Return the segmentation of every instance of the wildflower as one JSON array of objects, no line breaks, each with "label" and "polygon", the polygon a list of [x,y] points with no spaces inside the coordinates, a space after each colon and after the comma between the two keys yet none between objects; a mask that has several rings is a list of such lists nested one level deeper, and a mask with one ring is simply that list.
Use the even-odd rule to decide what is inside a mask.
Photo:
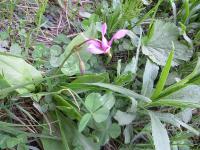
[{"label": "wildflower", "polygon": [[117,31],[109,41],[105,38],[105,35],[107,31],[107,26],[105,22],[102,26],[101,32],[102,34],[102,39],[103,40],[95,39],[88,40],[87,44],[89,45],[87,50],[92,53],[95,54],[102,54],[109,53],[113,42],[115,40],[123,38],[128,32],[128,30],[122,29]]}]

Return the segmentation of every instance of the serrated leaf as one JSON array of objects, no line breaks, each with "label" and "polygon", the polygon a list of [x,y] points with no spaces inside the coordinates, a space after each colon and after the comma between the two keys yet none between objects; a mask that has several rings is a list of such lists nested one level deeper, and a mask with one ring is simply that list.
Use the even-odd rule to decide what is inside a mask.
[{"label": "serrated leaf", "polygon": [[156,150],[170,150],[170,143],[167,131],[160,121],[158,117],[152,112],[149,111],[149,114],[151,118],[152,134],[155,147]]},{"label": "serrated leaf", "polygon": [[174,59],[172,63],[172,67],[173,66],[179,65],[181,61],[188,61],[191,57],[193,53],[193,51],[178,41],[179,32],[178,27],[177,27],[173,24],[168,22],[166,23],[162,21],[158,20],[156,20],[153,27],[151,31],[152,32],[151,37],[147,37],[148,40],[147,41],[143,43],[142,50],[143,53],[148,56],[151,60],[159,65],[165,66],[164,65],[166,64],[167,58],[171,50],[171,43],[173,42],[175,46],[175,50]]}]

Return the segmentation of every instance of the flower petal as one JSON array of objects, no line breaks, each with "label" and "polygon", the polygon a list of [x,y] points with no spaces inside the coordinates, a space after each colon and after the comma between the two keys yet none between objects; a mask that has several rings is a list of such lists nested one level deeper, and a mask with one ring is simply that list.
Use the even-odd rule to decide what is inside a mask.
[{"label": "flower petal", "polygon": [[101,47],[96,47],[95,45],[91,44],[90,44],[87,49],[90,53],[95,54],[101,54],[106,53],[101,49],[99,48]]},{"label": "flower petal", "polygon": [[102,37],[102,44],[101,42],[102,46],[101,44],[103,50],[105,50],[109,47],[110,47],[108,42],[106,38],[103,36]]},{"label": "flower petal", "polygon": [[111,46],[113,41],[119,39],[123,38],[125,35],[126,37],[126,35],[128,32],[128,30],[122,29],[120,30],[119,30],[114,34],[112,38],[109,42],[110,47]]},{"label": "flower petal", "polygon": [[102,37],[106,34],[107,30],[107,24],[105,23],[103,24],[102,25],[102,30],[101,28],[102,32]]}]

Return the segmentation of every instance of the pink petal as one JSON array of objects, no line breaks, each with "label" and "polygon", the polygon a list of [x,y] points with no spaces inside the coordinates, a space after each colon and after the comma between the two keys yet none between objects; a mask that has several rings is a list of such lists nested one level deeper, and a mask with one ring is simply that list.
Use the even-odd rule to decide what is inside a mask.
[{"label": "pink petal", "polygon": [[102,30],[101,28],[102,32],[102,37],[106,34],[107,30],[107,24],[105,23],[103,24],[102,25]]},{"label": "pink petal", "polygon": [[111,46],[113,41],[119,39],[123,38],[125,35],[126,37],[126,35],[128,32],[128,30],[122,29],[120,30],[119,30],[114,34],[112,38],[109,42],[110,47]]},{"label": "pink petal", "polygon": [[95,40],[90,40],[86,43],[89,45],[87,49],[88,51],[94,54],[101,54],[105,52],[101,49],[101,41],[97,39],[93,39]]},{"label": "pink petal", "polygon": [[95,54],[101,54],[106,53],[101,49],[99,48],[101,47],[96,47],[95,45],[91,44],[90,44],[87,49],[90,53]]},{"label": "pink petal", "polygon": [[104,48],[104,50],[108,48],[109,47],[110,47],[108,42],[106,38],[103,36],[102,37],[102,44],[101,42],[102,46],[101,44],[102,48],[103,50]]},{"label": "pink petal", "polygon": [[88,45],[92,44],[96,46],[97,47],[101,47],[101,41],[97,39],[91,39],[86,42]]}]

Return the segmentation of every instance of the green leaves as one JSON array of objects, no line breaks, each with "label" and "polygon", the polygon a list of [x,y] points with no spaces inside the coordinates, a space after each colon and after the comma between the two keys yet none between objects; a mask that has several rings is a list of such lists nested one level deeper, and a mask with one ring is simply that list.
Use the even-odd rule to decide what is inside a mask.
[{"label": "green leaves", "polygon": [[124,112],[118,110],[115,115],[114,117],[116,121],[117,120],[119,125],[128,125],[129,124],[135,119],[136,115],[134,113],[130,113]]},{"label": "green leaves", "polygon": [[149,111],[149,114],[151,118],[152,134],[154,142],[155,148],[157,150],[170,150],[170,143],[169,138],[167,132],[167,131],[160,121],[158,117],[152,112]]},{"label": "green leaves", "polygon": [[27,143],[27,139],[26,135],[20,134],[19,135],[15,137],[13,135],[13,137],[6,134],[1,134],[0,132],[0,148],[3,149],[11,149],[16,146],[20,144],[24,145],[24,148],[26,143]]},{"label": "green leaves", "polygon": [[141,90],[142,95],[149,97],[152,95],[153,88],[154,84],[154,80],[156,79],[158,73],[159,67],[148,59],[146,63],[146,64],[143,76],[143,80],[142,91]]},{"label": "green leaves", "polygon": [[146,37],[146,41],[144,41],[142,48],[142,52],[150,58],[151,60],[159,65],[165,66],[164,65],[166,64],[168,55],[169,55],[171,48],[171,43],[173,42],[175,46],[174,59],[172,62],[172,66],[174,66],[179,65],[181,61],[188,61],[191,57],[193,53],[193,51],[186,46],[181,43],[177,40],[179,35],[179,31],[177,27],[174,24],[170,23],[166,23],[162,21],[158,20],[156,20],[150,32],[151,32],[150,37]]},{"label": "green leaves", "polygon": [[109,114],[109,111],[113,106],[115,102],[115,100],[112,94],[110,93],[106,94],[103,96],[97,93],[90,93],[86,98],[85,102],[85,106],[89,112],[90,113],[86,113],[82,118],[79,124],[79,130],[80,132],[83,131],[86,126],[92,117],[97,123],[99,123],[104,121],[108,118]]},{"label": "green leaves", "polygon": [[92,117],[92,115],[88,113],[84,115],[81,120],[79,124],[79,132],[82,132],[85,128]]},{"label": "green leaves", "polygon": [[136,99],[145,101],[146,102],[150,102],[152,101],[148,98],[142,95],[135,93],[135,92],[128,89],[124,88],[120,86],[110,84],[102,83],[92,83],[88,84],[85,85],[91,85],[100,87],[112,90],[113,91],[117,92],[126,96],[131,97]]},{"label": "green leaves", "polygon": [[174,50],[173,49],[170,53],[168,58],[166,64],[161,73],[160,78],[156,86],[156,88],[152,96],[152,99],[154,99],[158,97],[162,91],[165,85],[165,83],[167,79],[171,66],[171,65],[173,58],[174,54]]},{"label": "green leaves", "polygon": [[0,55],[0,75],[3,76],[6,81],[11,87],[14,86],[27,83],[32,82],[32,84],[28,85],[23,88],[16,89],[17,92],[21,94],[29,92],[35,90],[35,88],[34,81],[43,79],[42,78],[42,76],[40,72],[36,70],[33,66],[25,62],[23,59],[15,57],[9,56]]},{"label": "green leaves", "polygon": [[[66,48],[64,54],[61,55],[60,60],[61,62],[70,54],[74,47],[80,44],[86,40],[86,38],[94,38],[96,34],[96,26],[92,25],[91,26],[87,32],[82,33],[73,39]],[[61,70],[65,75],[70,76],[80,73],[79,62],[79,57],[78,57],[76,52],[69,57],[62,67]],[[86,49],[85,45],[83,46],[82,46],[79,52],[82,60],[85,64],[87,64],[87,62],[91,57],[92,56]],[[88,66],[86,65],[86,69],[87,69]]]}]

